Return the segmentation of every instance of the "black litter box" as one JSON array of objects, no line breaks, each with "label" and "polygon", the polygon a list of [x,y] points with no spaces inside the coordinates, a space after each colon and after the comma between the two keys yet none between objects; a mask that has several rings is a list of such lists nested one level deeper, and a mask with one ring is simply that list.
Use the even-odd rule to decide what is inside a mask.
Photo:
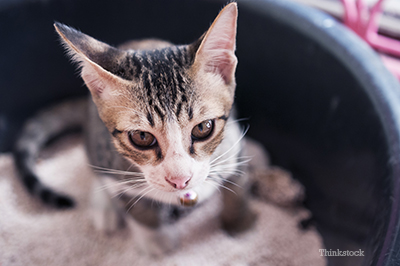
[{"label": "black litter box", "polygon": [[[371,49],[352,33],[330,17],[318,11],[283,0],[239,1],[239,15],[237,49],[239,61],[237,73],[237,104],[240,116],[246,118],[251,126],[248,135],[262,142],[270,152],[273,163],[289,169],[306,187],[308,197],[305,205],[314,213],[314,222],[322,236],[327,250],[363,250],[365,257],[326,257],[331,265],[400,265],[399,217],[400,145],[400,86]],[[52,25],[55,20],[75,27],[110,44],[118,44],[129,38],[159,37],[177,43],[190,43],[204,32],[226,1],[162,0],[107,1],[71,0],[21,1],[1,0],[0,8],[0,151],[8,153],[24,119],[46,104],[68,97],[80,96],[87,93],[73,66],[69,63],[60,46]]]}]

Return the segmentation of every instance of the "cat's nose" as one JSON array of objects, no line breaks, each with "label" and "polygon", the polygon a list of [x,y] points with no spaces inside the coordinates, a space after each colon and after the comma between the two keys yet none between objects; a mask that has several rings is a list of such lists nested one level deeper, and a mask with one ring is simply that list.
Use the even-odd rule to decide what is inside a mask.
[{"label": "cat's nose", "polygon": [[165,180],[173,187],[177,189],[183,189],[187,186],[191,179],[191,176],[186,176],[184,177],[165,177]]}]

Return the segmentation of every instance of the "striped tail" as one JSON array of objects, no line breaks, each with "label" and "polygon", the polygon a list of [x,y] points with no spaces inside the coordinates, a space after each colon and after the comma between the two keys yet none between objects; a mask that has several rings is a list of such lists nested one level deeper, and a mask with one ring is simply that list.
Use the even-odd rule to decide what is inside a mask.
[{"label": "striped tail", "polygon": [[72,208],[75,204],[74,200],[70,197],[52,190],[41,182],[39,177],[36,175],[35,170],[36,161],[40,153],[46,146],[49,143],[56,138],[69,132],[82,130],[86,118],[87,108],[87,99],[82,99],[65,102],[42,111],[27,121],[20,136],[16,142],[14,150],[14,160],[22,182],[30,193],[34,196],[42,200],[45,204],[59,209]]}]

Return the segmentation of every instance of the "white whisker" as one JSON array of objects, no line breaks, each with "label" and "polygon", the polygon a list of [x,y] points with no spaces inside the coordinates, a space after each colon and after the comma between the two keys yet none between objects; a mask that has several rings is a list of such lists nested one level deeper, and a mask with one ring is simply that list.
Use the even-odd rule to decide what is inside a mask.
[{"label": "white whisker", "polygon": [[212,186],[217,189],[220,194],[221,192],[219,188],[219,183],[214,180],[210,178],[206,179],[204,183]]},{"label": "white whisker", "polygon": [[250,127],[247,127],[237,141],[226,151],[222,154],[217,157],[210,162],[210,164],[212,164],[216,161],[224,156],[228,153],[239,144],[242,139],[243,139],[249,128]]},{"label": "white whisker", "polygon": [[[156,189],[156,191],[155,189],[156,193],[153,199],[153,203],[154,202],[158,205],[156,206],[160,206],[160,202],[161,201],[157,200],[157,198],[161,191]],[[163,197],[163,192],[160,197],[160,198]]]},{"label": "white whisker", "polygon": [[123,186],[128,184],[132,184],[132,185],[141,183],[145,183],[146,182],[144,178],[142,179],[131,179],[127,180],[117,181],[115,183],[105,184],[101,186],[100,186],[95,190],[98,191],[102,191],[109,188],[115,188],[113,187]]},{"label": "white whisker", "polygon": [[[247,164],[248,162],[252,160],[253,157],[251,156],[242,156],[235,158],[238,160],[233,164],[240,165]],[[228,161],[234,157],[238,152],[231,156],[221,161],[214,162],[213,164],[210,164],[210,167],[218,166],[222,164],[225,165],[227,165],[228,164],[223,164],[224,162]]]},{"label": "white whisker", "polygon": [[245,121],[249,120],[249,118],[239,118],[241,119],[236,119],[228,121],[226,124],[227,125],[233,124],[238,122]]},{"label": "white whisker", "polygon": [[213,180],[213,181],[218,183],[220,183],[216,181],[218,180],[219,181],[228,183],[238,187],[241,188],[241,186],[231,180],[223,178],[217,175],[213,176],[211,176],[211,180]]},{"label": "white whisker", "polygon": [[237,164],[231,163],[233,164],[225,165],[221,165],[215,166],[210,169],[210,172],[228,171],[237,171],[242,172],[242,170],[240,170],[236,167],[241,165],[242,164]]},{"label": "white whisker", "polygon": [[241,188],[242,188],[240,185],[230,180],[226,179],[224,179],[224,182],[226,182],[233,185],[238,187]]},{"label": "white whisker", "polygon": [[90,167],[93,168],[93,171],[100,173],[116,175],[122,175],[138,177],[144,177],[144,175],[142,172],[138,172],[128,171],[132,166],[133,164],[130,165],[127,171],[120,170],[108,168],[91,165],[89,164]]},{"label": "white whisker", "polygon": [[115,195],[113,197],[119,196],[120,197],[124,194],[128,192],[129,191],[142,187],[146,185],[146,182],[143,182],[139,184],[135,184],[126,188],[122,191],[120,191]]},{"label": "white whisker", "polygon": [[[150,186],[148,186],[142,190],[139,194],[139,195],[142,194],[127,210],[127,213],[132,209],[134,205],[135,205],[146,195],[150,192],[154,190],[154,188]],[[136,198],[138,198],[136,197],[138,196],[134,197],[126,204],[128,205]]]},{"label": "white whisker", "polygon": [[[118,171],[122,171],[124,170],[119,170],[115,169],[102,167],[89,164],[88,165],[92,168],[102,170],[113,170]],[[133,164],[130,164],[132,165],[128,168],[129,170],[131,166],[132,167]],[[142,172],[138,172],[136,173],[140,173]]]},{"label": "white whisker", "polygon": [[[208,181],[212,181],[215,183],[209,182],[207,182],[208,184],[217,185],[213,187],[217,187],[217,188],[220,192],[219,188],[223,188],[235,194],[236,195],[238,194],[233,190],[226,186],[220,183],[215,181],[214,179],[213,181],[213,177],[211,178],[209,178]],[[236,183],[235,185],[237,185]]]},{"label": "white whisker", "polygon": [[[128,171],[133,172],[129,170],[132,168],[131,167],[135,166],[134,165],[134,163],[131,163],[127,170],[125,171]],[[144,175],[143,172],[142,174]]]},{"label": "white whisker", "polygon": [[143,175],[139,173],[122,172],[121,172],[109,170],[93,170],[97,173],[108,174],[116,175],[133,176],[138,177],[142,177]]},{"label": "white whisker", "polygon": [[220,187],[225,189],[235,194],[236,195],[238,194],[233,190],[225,186],[226,185],[219,184]]},{"label": "white whisker", "polygon": [[236,157],[238,157],[236,156],[240,153],[240,149],[237,150],[237,151],[232,154],[228,157],[222,160],[214,161],[211,163],[210,164],[211,167],[217,165],[221,164],[227,161],[231,160]]},{"label": "white whisker", "polygon": [[214,173],[229,172],[233,172],[239,174],[243,174],[244,172],[242,170],[238,169],[238,166],[240,166],[240,164],[230,164],[228,165],[222,165],[216,166],[211,169],[210,168],[210,173]]}]

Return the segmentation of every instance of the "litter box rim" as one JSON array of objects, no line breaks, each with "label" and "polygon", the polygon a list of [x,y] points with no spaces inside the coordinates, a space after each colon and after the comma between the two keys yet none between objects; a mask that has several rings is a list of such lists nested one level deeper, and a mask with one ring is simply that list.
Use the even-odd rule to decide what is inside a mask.
[{"label": "litter box rim", "polygon": [[400,248],[399,230],[400,226],[400,160],[395,158],[400,158],[400,84],[384,65],[377,53],[360,38],[331,16],[318,10],[287,0],[256,0],[252,1],[238,1],[241,7],[245,6],[253,11],[270,17],[297,30],[325,48],[335,56],[351,73],[355,78],[361,84],[375,109],[383,127],[386,141],[389,148],[389,158],[393,158],[388,163],[390,170],[391,191],[388,193],[392,203],[387,222],[387,228],[383,242],[382,248],[377,256],[377,265],[390,265],[398,260],[395,254],[396,247]]}]

